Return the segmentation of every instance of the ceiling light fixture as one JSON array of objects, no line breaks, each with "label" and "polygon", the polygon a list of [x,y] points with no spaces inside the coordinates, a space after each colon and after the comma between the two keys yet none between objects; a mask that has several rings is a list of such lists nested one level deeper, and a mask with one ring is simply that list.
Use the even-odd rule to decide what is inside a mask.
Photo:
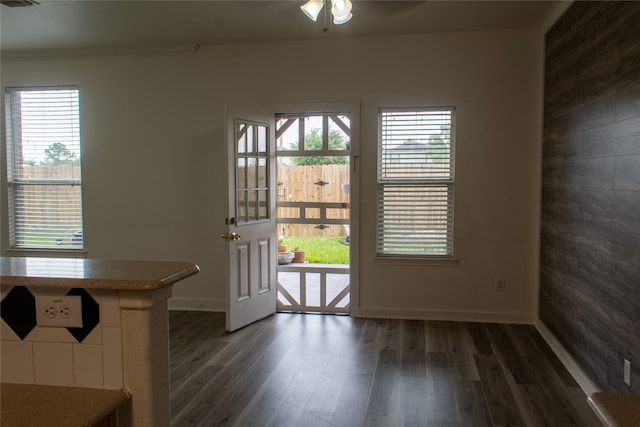
[{"label": "ceiling light fixture", "polygon": [[39,3],[38,1],[32,0],[0,0],[0,4],[10,7],[22,7],[38,5]]},{"label": "ceiling light fixture", "polygon": [[[350,0],[331,0],[331,12],[333,16],[333,23],[337,25],[343,24],[349,21],[352,17],[351,11],[352,7],[352,4]],[[315,22],[324,5],[326,0],[309,0],[303,5],[300,8],[306,16]]]}]

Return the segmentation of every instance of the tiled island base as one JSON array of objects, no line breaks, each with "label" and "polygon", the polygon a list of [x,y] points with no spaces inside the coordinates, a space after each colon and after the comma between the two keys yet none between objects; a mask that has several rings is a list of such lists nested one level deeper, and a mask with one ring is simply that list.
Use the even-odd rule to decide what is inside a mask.
[{"label": "tiled island base", "polygon": [[[131,396],[129,410],[124,411],[128,416],[118,416],[118,426],[169,426],[170,419],[169,392],[168,323],[167,300],[171,297],[173,284],[198,272],[198,266],[189,263],[167,262],[42,258],[2,258],[0,260],[0,271],[2,306],[2,419],[16,415],[12,406],[5,407],[5,389],[21,385],[50,386],[66,388],[90,388],[99,393]],[[41,295],[51,296],[82,295],[83,328],[48,327],[38,326],[35,317],[35,299]],[[25,394],[50,392],[52,388],[19,388]],[[52,400],[49,410],[56,410],[56,400]],[[75,406],[84,406],[81,399]],[[91,405],[76,410],[90,409]],[[48,421],[41,425],[53,425]]]}]

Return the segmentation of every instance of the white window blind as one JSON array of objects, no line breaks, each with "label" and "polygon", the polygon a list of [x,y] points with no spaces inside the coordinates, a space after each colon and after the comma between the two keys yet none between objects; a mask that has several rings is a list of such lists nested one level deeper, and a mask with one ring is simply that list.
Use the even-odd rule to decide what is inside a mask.
[{"label": "white window blind", "polygon": [[377,255],[392,255],[453,256],[454,160],[454,107],[441,108],[400,109],[381,109],[379,115],[379,149],[378,156]]},{"label": "white window blind", "polygon": [[11,248],[78,249],[83,247],[81,185],[81,161],[79,94],[76,87],[57,87],[53,88],[6,88],[7,169],[10,242]]}]

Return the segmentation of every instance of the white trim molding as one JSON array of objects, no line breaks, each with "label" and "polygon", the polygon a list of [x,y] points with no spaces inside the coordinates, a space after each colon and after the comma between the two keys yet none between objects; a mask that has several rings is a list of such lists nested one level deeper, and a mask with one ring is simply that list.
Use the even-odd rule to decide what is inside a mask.
[{"label": "white trim molding", "polygon": [[555,336],[538,317],[535,321],[534,325],[540,334],[545,340],[552,350],[560,360],[587,396],[591,396],[594,392],[599,392],[600,390],[579,366],[570,354]]},{"label": "white trim molding", "polygon": [[40,59],[44,58],[77,57],[111,56],[148,55],[172,55],[195,54],[198,48],[197,43],[187,43],[183,44],[140,46],[110,47],[82,48],[58,49],[51,49],[2,52],[2,60],[19,59]]},{"label": "white trim molding", "polygon": [[169,310],[196,311],[219,312],[226,312],[226,303],[224,299],[187,298],[173,297],[168,300],[168,306]]},{"label": "white trim molding", "polygon": [[536,314],[516,313],[488,312],[460,311],[440,310],[413,310],[399,309],[365,308],[354,312],[352,309],[351,316],[355,317],[372,318],[399,319],[432,320],[470,322],[497,323],[528,324],[533,324],[536,318]]},{"label": "white trim molding", "polygon": [[373,258],[373,263],[378,265],[403,266],[416,266],[439,267],[455,267],[458,263],[459,259],[457,257],[439,256],[396,256],[392,255],[386,256],[377,256]]}]

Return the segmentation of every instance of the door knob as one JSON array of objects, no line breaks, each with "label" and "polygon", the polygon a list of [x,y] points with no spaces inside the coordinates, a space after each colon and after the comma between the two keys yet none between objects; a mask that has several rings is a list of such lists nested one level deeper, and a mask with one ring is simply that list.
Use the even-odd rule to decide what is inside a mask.
[{"label": "door knob", "polygon": [[221,238],[224,240],[228,240],[233,241],[238,240],[241,238],[240,234],[236,233],[237,232],[233,232],[229,234],[225,233],[221,235]]}]

